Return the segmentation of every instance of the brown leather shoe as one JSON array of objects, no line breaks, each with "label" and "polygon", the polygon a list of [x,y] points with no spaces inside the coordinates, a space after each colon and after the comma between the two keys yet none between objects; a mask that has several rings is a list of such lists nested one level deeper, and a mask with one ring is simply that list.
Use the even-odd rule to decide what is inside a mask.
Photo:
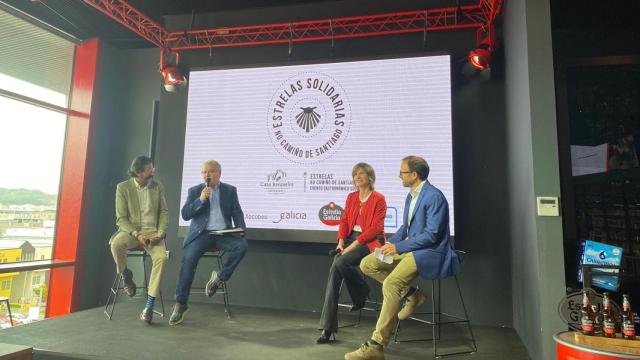
[{"label": "brown leather shoe", "polygon": [[128,269],[126,269],[123,274],[123,279],[124,283],[123,288],[126,294],[130,297],[131,297],[135,296],[137,287],[136,288],[136,284],[133,281],[133,276],[132,272]]},{"label": "brown leather shoe", "polygon": [[426,300],[426,296],[418,289],[416,289],[413,294],[406,299],[405,304],[398,314],[398,320],[404,320],[410,317],[418,306],[420,306]]},{"label": "brown leather shoe", "polygon": [[368,342],[366,342],[360,346],[360,348],[352,352],[345,354],[344,360],[385,360],[383,349],[382,345],[373,345]]}]

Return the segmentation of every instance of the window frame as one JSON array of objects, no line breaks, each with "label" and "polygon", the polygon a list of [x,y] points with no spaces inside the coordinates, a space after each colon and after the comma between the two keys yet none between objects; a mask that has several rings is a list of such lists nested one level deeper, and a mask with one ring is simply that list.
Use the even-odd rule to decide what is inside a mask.
[{"label": "window frame", "polygon": [[0,89],[0,96],[9,98],[67,115],[67,122],[63,155],[53,247],[52,259],[0,264],[0,274],[25,271],[42,270],[50,270],[49,285],[47,300],[46,317],[54,317],[70,313],[78,309],[80,297],[79,285],[81,280],[83,265],[82,259],[79,255],[84,248],[83,236],[88,204],[83,201],[85,192],[88,188],[87,164],[92,161],[95,132],[95,121],[92,110],[98,105],[94,96],[98,83],[98,62],[101,45],[97,38],[75,45],[72,70],[71,89],[67,108],[62,107],[23,95]]}]

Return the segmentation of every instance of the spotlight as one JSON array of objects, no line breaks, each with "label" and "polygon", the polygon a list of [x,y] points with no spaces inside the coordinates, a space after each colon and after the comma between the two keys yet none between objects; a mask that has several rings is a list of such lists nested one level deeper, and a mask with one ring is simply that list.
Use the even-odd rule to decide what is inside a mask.
[{"label": "spotlight", "polygon": [[184,88],[187,83],[187,79],[183,71],[179,67],[179,53],[174,53],[169,50],[167,52],[175,58],[175,65],[168,63],[165,64],[165,49],[161,50],[160,69],[163,79],[163,85],[166,91],[173,93],[178,92],[180,88]]},{"label": "spotlight", "polygon": [[471,51],[469,55],[469,60],[472,65],[478,69],[483,70],[489,67],[490,60],[492,55],[493,49],[489,47],[485,47],[481,44],[479,47]]},{"label": "spotlight", "polygon": [[491,57],[497,45],[494,35],[494,31],[493,26],[490,26],[487,31],[486,36],[482,37],[484,33],[483,29],[479,29],[477,33],[477,48],[469,52],[469,62],[476,68],[480,70],[484,70],[488,68],[490,63]]},{"label": "spotlight", "polygon": [[180,89],[185,87],[187,83],[187,79],[181,70],[177,67],[170,64],[165,66],[161,71],[163,78],[163,84],[166,91],[174,93]]}]

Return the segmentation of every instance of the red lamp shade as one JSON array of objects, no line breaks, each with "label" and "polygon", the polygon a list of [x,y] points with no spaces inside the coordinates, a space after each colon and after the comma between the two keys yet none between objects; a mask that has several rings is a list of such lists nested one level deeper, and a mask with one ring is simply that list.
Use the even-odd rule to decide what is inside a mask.
[{"label": "red lamp shade", "polygon": [[164,87],[167,92],[177,92],[181,88],[185,87],[187,83],[186,77],[178,67],[172,65],[168,65],[161,70],[163,78]]},{"label": "red lamp shade", "polygon": [[472,65],[478,69],[483,70],[489,67],[489,63],[492,55],[492,52],[491,48],[485,48],[479,47],[469,53],[469,60]]}]

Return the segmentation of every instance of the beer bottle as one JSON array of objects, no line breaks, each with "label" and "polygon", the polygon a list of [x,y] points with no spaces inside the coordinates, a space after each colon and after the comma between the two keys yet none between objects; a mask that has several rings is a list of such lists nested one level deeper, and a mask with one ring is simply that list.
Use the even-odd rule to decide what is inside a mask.
[{"label": "beer bottle", "polygon": [[602,330],[602,314],[600,310],[600,304],[591,304],[592,313],[594,318],[594,332],[599,334]]},{"label": "beer bottle", "polygon": [[629,295],[625,294],[624,293],[623,298],[622,326],[621,324],[623,338],[629,340],[634,340],[636,335],[635,330],[634,315],[631,309],[631,305],[629,299]]},{"label": "beer bottle", "polygon": [[583,295],[581,313],[581,332],[585,335],[594,335],[594,314],[593,314],[587,290],[585,288],[583,291]]},{"label": "beer bottle", "polygon": [[605,292],[603,295],[603,336],[611,338],[615,338],[616,333],[615,328],[615,320],[612,307],[610,298],[609,293]]}]

